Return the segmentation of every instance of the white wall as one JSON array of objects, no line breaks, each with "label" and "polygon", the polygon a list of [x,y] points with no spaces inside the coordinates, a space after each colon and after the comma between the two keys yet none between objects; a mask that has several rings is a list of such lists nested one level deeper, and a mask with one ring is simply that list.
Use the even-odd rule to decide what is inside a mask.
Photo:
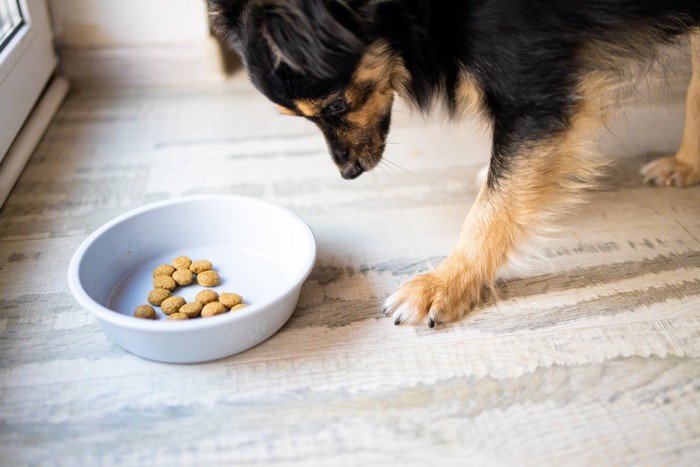
[{"label": "white wall", "polygon": [[205,0],[50,0],[55,33],[58,43],[64,46],[93,48],[99,47],[154,45],[168,45],[206,41],[209,35]]},{"label": "white wall", "polygon": [[63,69],[77,87],[123,87],[195,85],[221,81],[225,76],[220,47],[210,34],[205,0],[49,0],[56,42]]}]

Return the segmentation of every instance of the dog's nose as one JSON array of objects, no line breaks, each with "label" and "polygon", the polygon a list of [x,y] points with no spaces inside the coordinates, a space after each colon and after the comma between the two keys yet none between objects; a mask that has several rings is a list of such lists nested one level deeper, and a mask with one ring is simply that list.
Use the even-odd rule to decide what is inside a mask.
[{"label": "dog's nose", "polygon": [[361,175],[365,171],[359,163],[360,162],[356,162],[349,167],[345,168],[341,170],[341,175],[344,179],[349,180],[355,179]]}]

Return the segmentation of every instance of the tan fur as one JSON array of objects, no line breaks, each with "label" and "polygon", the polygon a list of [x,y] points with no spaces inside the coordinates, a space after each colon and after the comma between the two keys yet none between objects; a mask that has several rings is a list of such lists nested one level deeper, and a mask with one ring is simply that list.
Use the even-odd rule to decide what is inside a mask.
[{"label": "tan fur", "polygon": [[691,38],[693,73],[687,95],[685,128],[681,145],[675,156],[658,159],[648,164],[642,168],[641,173],[645,178],[645,182],[663,186],[685,187],[700,183],[700,32],[696,32]]},{"label": "tan fur", "polygon": [[[392,60],[387,47],[381,42],[370,47],[363,56],[349,86],[345,92],[345,98],[353,110],[347,116],[347,120],[357,126],[364,128],[376,125],[379,119],[390,111],[393,100],[393,90],[391,86]],[[355,103],[359,96],[359,88],[368,84],[374,88],[370,97],[358,107]]]},{"label": "tan fur", "polygon": [[[391,80],[391,86],[395,93],[402,98],[407,99],[409,95],[409,91],[412,81],[410,73],[406,67],[402,58],[398,57],[392,57]],[[412,102],[409,98],[408,102]]]},{"label": "tan fur", "polygon": [[292,116],[298,116],[298,114],[293,110],[288,108],[281,105],[277,105],[277,108],[280,113],[285,115]]},{"label": "tan fur", "polygon": [[370,45],[365,52],[362,57],[353,77],[353,82],[369,81],[372,82],[381,82],[390,80],[394,65],[394,60],[389,45],[381,40]]},{"label": "tan fur", "polygon": [[496,273],[530,234],[541,228],[546,228],[552,216],[560,210],[581,201],[581,193],[601,172],[601,161],[589,147],[592,135],[601,123],[601,107],[604,103],[597,97],[605,94],[601,88],[612,84],[592,75],[581,80],[579,87],[581,97],[579,106],[567,131],[544,140],[524,145],[515,153],[508,173],[492,188],[484,184],[463,225],[458,243],[448,257],[430,273],[417,276],[406,283],[387,300],[386,314],[395,316],[397,323],[417,323],[428,317],[435,322],[449,322],[459,319],[482,299],[484,290],[492,286]]},{"label": "tan fur", "polygon": [[482,88],[475,78],[468,72],[464,71],[460,73],[456,96],[458,108],[458,111],[463,114],[479,115],[483,115],[483,111],[485,98]]},{"label": "tan fur", "polygon": [[[343,141],[347,142],[348,147],[354,148],[354,156],[361,164],[367,170],[375,166],[381,159],[383,144],[380,124],[382,119],[391,112],[393,101],[392,77],[394,62],[388,46],[382,42],[377,42],[369,47],[363,56],[351,80],[350,85],[346,88],[344,96],[351,108],[345,119],[351,125],[339,135]],[[360,89],[369,85],[372,89],[371,95],[363,102],[359,103]]]},{"label": "tan fur", "polygon": [[317,116],[320,112],[323,105],[323,101],[317,100],[304,99],[295,101],[295,105],[301,114],[306,117],[313,117]]}]

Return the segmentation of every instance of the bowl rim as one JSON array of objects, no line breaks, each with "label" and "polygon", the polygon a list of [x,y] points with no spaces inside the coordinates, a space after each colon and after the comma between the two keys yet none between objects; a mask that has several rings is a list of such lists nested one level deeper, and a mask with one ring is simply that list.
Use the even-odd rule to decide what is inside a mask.
[{"label": "bowl rim", "polygon": [[[216,327],[242,320],[263,310],[287,297],[290,293],[300,288],[310,274],[315,264],[317,256],[317,247],[315,237],[307,223],[296,214],[288,209],[270,201],[241,195],[225,194],[203,194],[177,197],[148,204],[128,211],[107,222],[92,233],[81,243],[71,258],[68,269],[68,285],[73,296],[81,306],[101,320],[126,328],[168,333],[179,333]],[[90,245],[111,228],[133,217],[171,205],[180,204],[195,201],[235,201],[261,205],[274,210],[288,217],[298,224],[304,234],[312,253],[298,275],[291,278],[290,287],[263,301],[259,301],[233,314],[227,313],[211,319],[193,319],[174,325],[163,320],[150,320],[134,318],[109,309],[90,297],[81,284],[78,272],[83,256]]]}]

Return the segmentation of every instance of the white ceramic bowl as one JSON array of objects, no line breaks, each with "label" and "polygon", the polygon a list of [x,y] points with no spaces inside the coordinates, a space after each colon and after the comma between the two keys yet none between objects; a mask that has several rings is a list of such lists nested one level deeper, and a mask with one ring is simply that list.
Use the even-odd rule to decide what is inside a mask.
[{"label": "white ceramic bowl", "polygon": [[[228,195],[206,195],[181,198],[155,203],[127,213],[106,224],[87,238],[74,254],[69,267],[69,286],[78,303],[96,316],[103,328],[119,345],[138,356],[162,362],[185,363],[209,361],[242,352],[266,340],[282,327],[295,309],[301,288],[315,263],[316,247],[312,231],[300,218],[282,207],[252,198]],[[221,284],[213,288],[218,292],[234,292],[242,295],[249,306],[239,311],[204,319],[200,318],[183,321],[165,321],[158,306],[159,320],[146,320],[132,317],[136,306],[147,303],[147,296],[152,287],[152,270],[160,264],[169,263],[179,255],[210,260],[222,278]],[[196,293],[205,288],[195,284],[178,288],[172,293],[192,301]]]}]

